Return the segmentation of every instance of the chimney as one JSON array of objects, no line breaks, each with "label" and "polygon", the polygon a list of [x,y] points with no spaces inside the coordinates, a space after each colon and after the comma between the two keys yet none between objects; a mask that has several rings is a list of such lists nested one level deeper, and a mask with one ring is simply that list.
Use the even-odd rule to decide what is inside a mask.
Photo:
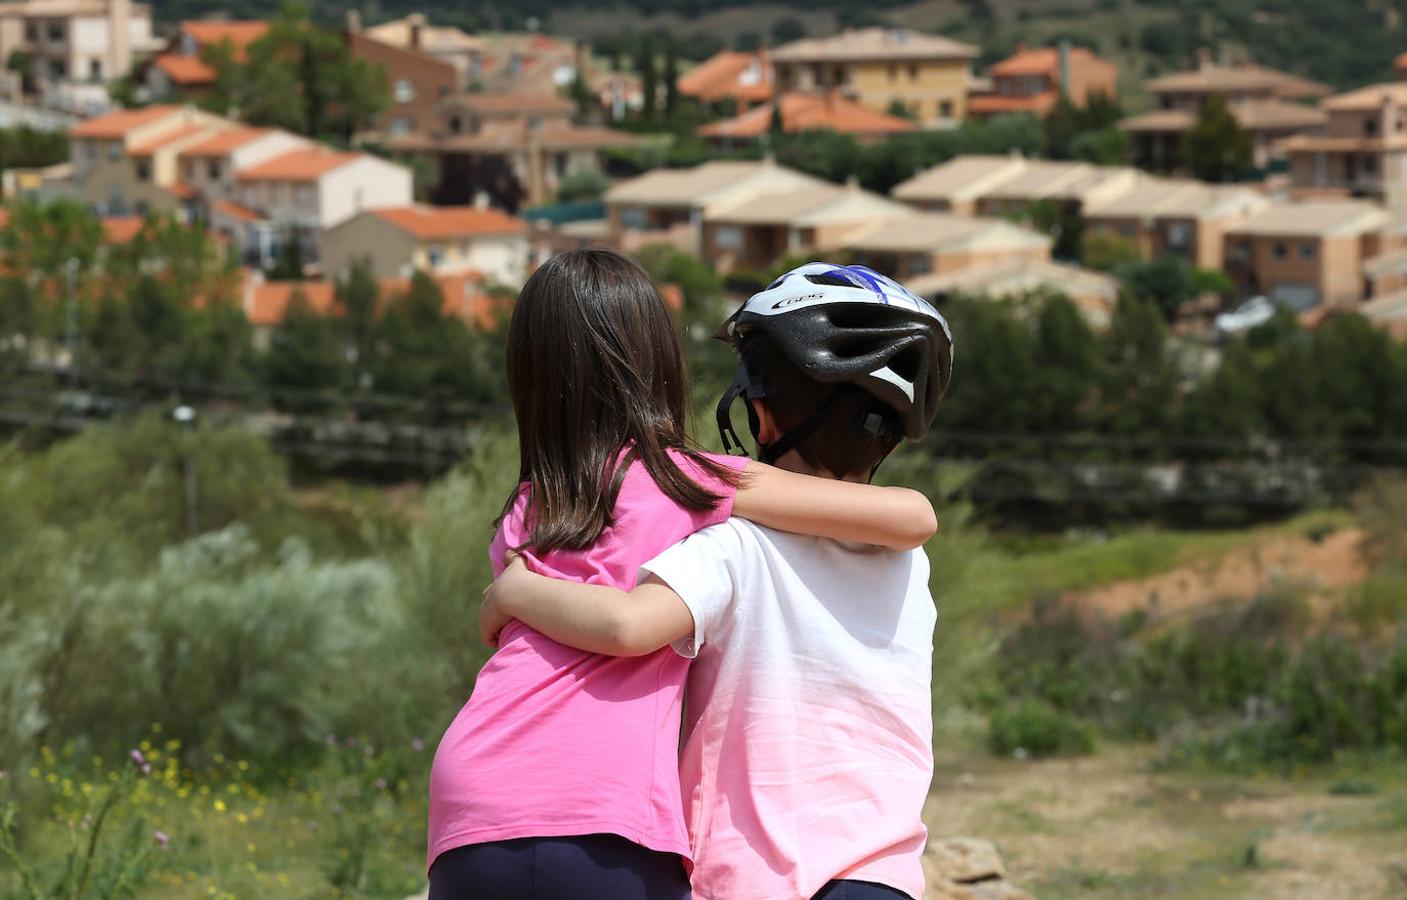
[{"label": "chimney", "polygon": [[427,22],[426,17],[420,13],[414,13],[406,17],[409,27],[409,45],[411,49],[419,51],[422,46],[423,32]]},{"label": "chimney", "polygon": [[[117,79],[127,76],[132,66],[132,61],[130,33],[132,14],[132,0],[108,0],[106,8],[107,12],[108,38],[108,57],[105,62],[109,69],[103,73],[105,79]],[[71,73],[76,77],[80,73]]]},{"label": "chimney", "polygon": [[348,33],[355,34],[362,32],[362,25],[360,11],[354,8],[347,10],[345,17],[346,29]]}]

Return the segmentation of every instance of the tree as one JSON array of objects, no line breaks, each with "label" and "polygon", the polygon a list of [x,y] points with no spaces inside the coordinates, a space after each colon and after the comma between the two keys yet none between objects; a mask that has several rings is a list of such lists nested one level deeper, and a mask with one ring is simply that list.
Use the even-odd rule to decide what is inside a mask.
[{"label": "tree", "polygon": [[358,385],[371,374],[375,361],[377,331],[376,320],[380,294],[379,286],[367,263],[359,259],[354,262],[344,278],[338,280],[335,289],[335,300],[340,312],[340,321],[345,333],[345,339],[352,352],[352,361],[356,368]]},{"label": "tree", "polygon": [[[290,300],[282,321],[274,332],[261,362],[261,371],[264,383],[275,388],[288,388],[324,395],[323,400],[334,391],[347,383],[350,369],[345,346],[337,322],[317,313],[301,290],[295,290]],[[282,399],[276,395],[275,401],[286,408],[305,409],[323,404],[313,397],[300,398],[295,395],[285,395]]]},{"label": "tree", "polygon": [[1216,370],[1193,389],[1186,399],[1182,416],[1183,431],[1192,436],[1220,440],[1243,440],[1262,430],[1264,426],[1261,410],[1263,400],[1259,374],[1250,351],[1244,340],[1237,340],[1228,345]]},{"label": "tree", "polygon": [[1078,134],[1083,130],[1080,112],[1067,95],[1062,91],[1056,102],[1045,118],[1046,142],[1045,152],[1048,157],[1059,160],[1069,159],[1071,154],[1071,145]]},{"label": "tree", "polygon": [[1116,127],[1112,126],[1096,130],[1080,132],[1069,144],[1069,154],[1071,159],[1094,163],[1100,165],[1122,165],[1128,163],[1129,143],[1128,134]]},{"label": "tree", "polygon": [[1115,232],[1101,229],[1093,232],[1086,231],[1082,237],[1080,256],[1081,263],[1087,267],[1102,271],[1114,271],[1141,261],[1141,252],[1134,241]]},{"label": "tree", "polygon": [[640,78],[643,101],[641,116],[644,121],[653,123],[657,109],[659,89],[652,38],[648,33],[641,36],[637,46],[636,71]]},{"label": "tree", "polygon": [[679,102],[679,95],[678,80],[679,74],[675,40],[670,36],[666,36],[665,55],[663,72],[664,88],[664,114],[667,122],[673,123],[678,110]]},{"label": "tree", "polygon": [[891,116],[912,120],[916,118],[913,111],[905,102],[898,98],[893,98],[887,108],[887,114]]},{"label": "tree", "polygon": [[1177,256],[1167,254],[1151,261],[1129,262],[1117,267],[1115,272],[1134,295],[1153,301],[1169,321],[1176,317],[1182,304],[1200,295],[1210,293],[1228,293],[1231,289],[1230,278],[1220,271],[1195,268]]},{"label": "tree", "polygon": [[1194,125],[1183,135],[1179,151],[1182,164],[1196,177],[1206,181],[1221,182],[1232,180],[1246,172],[1252,166],[1252,143],[1250,135],[1242,128],[1224,98],[1218,94],[1212,94],[1205,102]]},{"label": "tree", "polygon": [[215,89],[202,103],[209,109],[224,115],[233,106],[248,123],[280,127],[310,136],[349,142],[354,133],[369,126],[390,104],[390,87],[384,67],[352,58],[347,43],[339,34],[311,24],[305,7],[287,3],[270,21],[268,32],[248,46],[241,61],[226,47],[210,51],[209,60],[218,75]]},{"label": "tree", "polygon": [[1132,435],[1155,435],[1163,433],[1175,412],[1177,393],[1177,371],[1167,349],[1167,332],[1162,314],[1155,304],[1130,292],[1119,300],[1103,342],[1103,363],[1101,367],[1100,414],[1105,430],[1115,434]]},{"label": "tree", "polygon": [[1031,430],[1042,433],[1079,431],[1093,399],[1100,361],[1099,342],[1087,321],[1067,296],[1057,294],[1045,298],[1039,308],[1036,323],[1035,359],[1038,372],[1036,383],[1040,385],[1035,397]]}]

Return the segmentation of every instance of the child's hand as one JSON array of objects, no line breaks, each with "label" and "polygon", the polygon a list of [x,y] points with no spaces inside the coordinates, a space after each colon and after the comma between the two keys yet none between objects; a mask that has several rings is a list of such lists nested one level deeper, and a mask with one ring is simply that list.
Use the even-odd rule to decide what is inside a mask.
[{"label": "child's hand", "polygon": [[495,581],[485,588],[479,612],[479,627],[481,639],[489,646],[497,649],[499,635],[502,629],[513,617],[504,610],[499,598],[504,589],[523,575],[530,574],[520,555],[510,551],[506,557],[505,569]]}]

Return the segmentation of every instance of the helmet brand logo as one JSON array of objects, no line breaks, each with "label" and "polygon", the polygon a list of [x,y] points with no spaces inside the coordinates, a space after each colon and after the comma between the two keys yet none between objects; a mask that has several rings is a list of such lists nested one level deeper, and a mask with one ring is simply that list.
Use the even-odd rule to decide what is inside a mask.
[{"label": "helmet brand logo", "polygon": [[812,300],[822,299],[825,294],[819,293],[812,293],[785,298],[775,303],[771,308],[775,310],[787,306]]}]

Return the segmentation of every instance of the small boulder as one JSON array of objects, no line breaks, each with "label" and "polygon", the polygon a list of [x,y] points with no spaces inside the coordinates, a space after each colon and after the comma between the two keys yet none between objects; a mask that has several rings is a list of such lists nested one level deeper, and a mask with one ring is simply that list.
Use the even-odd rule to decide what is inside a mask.
[{"label": "small boulder", "polygon": [[942,879],[960,884],[967,884],[1005,877],[1004,865],[994,846],[989,841],[967,838],[948,838],[939,840],[930,839],[924,855],[924,868],[930,878]]}]

